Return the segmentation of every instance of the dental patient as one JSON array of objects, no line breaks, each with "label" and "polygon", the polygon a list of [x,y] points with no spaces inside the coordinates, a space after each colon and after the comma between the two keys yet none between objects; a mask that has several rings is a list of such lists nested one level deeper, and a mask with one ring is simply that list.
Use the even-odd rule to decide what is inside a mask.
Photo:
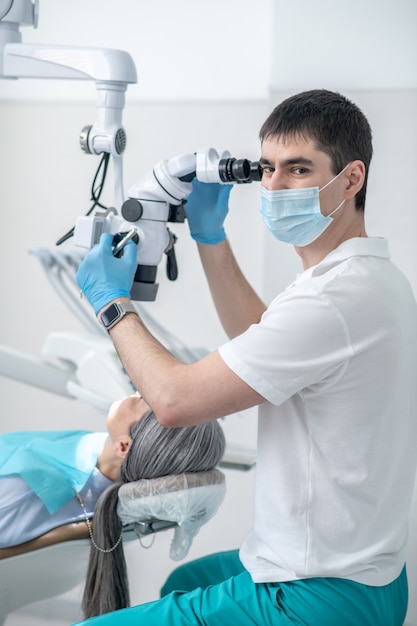
[{"label": "dental patient", "polygon": [[223,456],[225,445],[224,433],[217,421],[181,428],[168,428],[161,426],[147,404],[138,394],[113,404],[107,418],[107,433],[93,433],[85,431],[38,431],[9,433],[0,436],[0,550],[25,543],[61,525],[93,518],[93,539],[83,599],[83,611],[86,618],[127,607],[130,603],[126,570],[121,538],[122,524],[117,514],[118,490],[125,483],[165,476],[209,471],[217,465]]}]

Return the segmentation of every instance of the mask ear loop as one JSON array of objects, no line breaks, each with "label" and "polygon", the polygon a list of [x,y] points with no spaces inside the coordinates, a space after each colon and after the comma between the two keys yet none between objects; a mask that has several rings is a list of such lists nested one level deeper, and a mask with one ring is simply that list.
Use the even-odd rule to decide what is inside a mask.
[{"label": "mask ear loop", "polygon": [[[327,183],[321,188],[319,188],[319,193],[326,188],[340,176],[348,167],[351,163],[350,161],[342,170]],[[339,206],[338,208],[340,208]],[[337,210],[336,208],[335,210]]]},{"label": "mask ear loop", "polygon": [[[333,182],[347,169],[351,162],[349,162],[338,174],[321,188],[319,189],[319,193],[327,187]],[[343,205],[347,199],[343,199],[341,203],[329,214],[325,217],[330,217],[336,213]]]},{"label": "mask ear loop", "polygon": [[335,213],[342,207],[345,202],[345,199],[343,199],[341,203],[329,214],[325,217],[330,217]]}]

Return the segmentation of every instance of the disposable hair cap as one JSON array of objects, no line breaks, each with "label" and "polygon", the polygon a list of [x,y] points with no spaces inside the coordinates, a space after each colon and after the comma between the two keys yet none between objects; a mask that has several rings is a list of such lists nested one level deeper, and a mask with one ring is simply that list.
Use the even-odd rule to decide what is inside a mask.
[{"label": "disposable hair cap", "polygon": [[174,528],[174,535],[170,549],[170,559],[177,561],[186,557],[194,538],[202,526],[214,516],[224,498],[226,489],[224,474],[216,468],[207,472],[187,473],[152,479],[145,479],[125,484],[119,488],[117,511],[123,525],[147,521],[154,519],[175,522],[179,525]]}]

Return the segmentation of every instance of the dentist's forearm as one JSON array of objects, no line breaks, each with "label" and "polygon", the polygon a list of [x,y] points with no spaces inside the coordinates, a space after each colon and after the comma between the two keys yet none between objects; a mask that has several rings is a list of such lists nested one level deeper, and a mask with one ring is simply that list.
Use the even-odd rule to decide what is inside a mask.
[{"label": "dentist's forearm", "polygon": [[240,270],[227,239],[215,245],[197,244],[200,256],[215,306],[221,322],[225,331],[230,338],[234,337],[242,333],[252,324],[258,322],[266,309],[265,305],[257,295]]},{"label": "dentist's forearm", "polygon": [[[154,400],[161,392],[168,397],[171,383],[177,379],[177,369],[180,370],[182,365],[149,331],[143,323],[139,316],[130,314],[121,319],[109,332],[110,337],[113,342],[119,356],[124,367],[138,392],[155,411]],[[117,301],[129,301],[122,298]]]},{"label": "dentist's forearm", "polygon": [[124,316],[110,331],[111,338],[123,364],[133,384],[164,426],[171,427],[186,426],[221,417],[254,406],[264,400],[225,365],[217,351],[211,353],[196,363],[188,364],[181,363],[152,336],[137,315],[130,314]]}]

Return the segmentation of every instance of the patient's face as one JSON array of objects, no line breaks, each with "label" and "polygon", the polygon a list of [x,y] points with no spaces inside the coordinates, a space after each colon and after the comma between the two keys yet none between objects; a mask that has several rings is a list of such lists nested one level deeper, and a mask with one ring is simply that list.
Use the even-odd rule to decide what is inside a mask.
[{"label": "patient's face", "polygon": [[130,432],[132,425],[138,421],[151,410],[149,406],[137,393],[113,404],[109,411],[107,419],[107,430],[114,443],[121,437],[130,436]]}]

